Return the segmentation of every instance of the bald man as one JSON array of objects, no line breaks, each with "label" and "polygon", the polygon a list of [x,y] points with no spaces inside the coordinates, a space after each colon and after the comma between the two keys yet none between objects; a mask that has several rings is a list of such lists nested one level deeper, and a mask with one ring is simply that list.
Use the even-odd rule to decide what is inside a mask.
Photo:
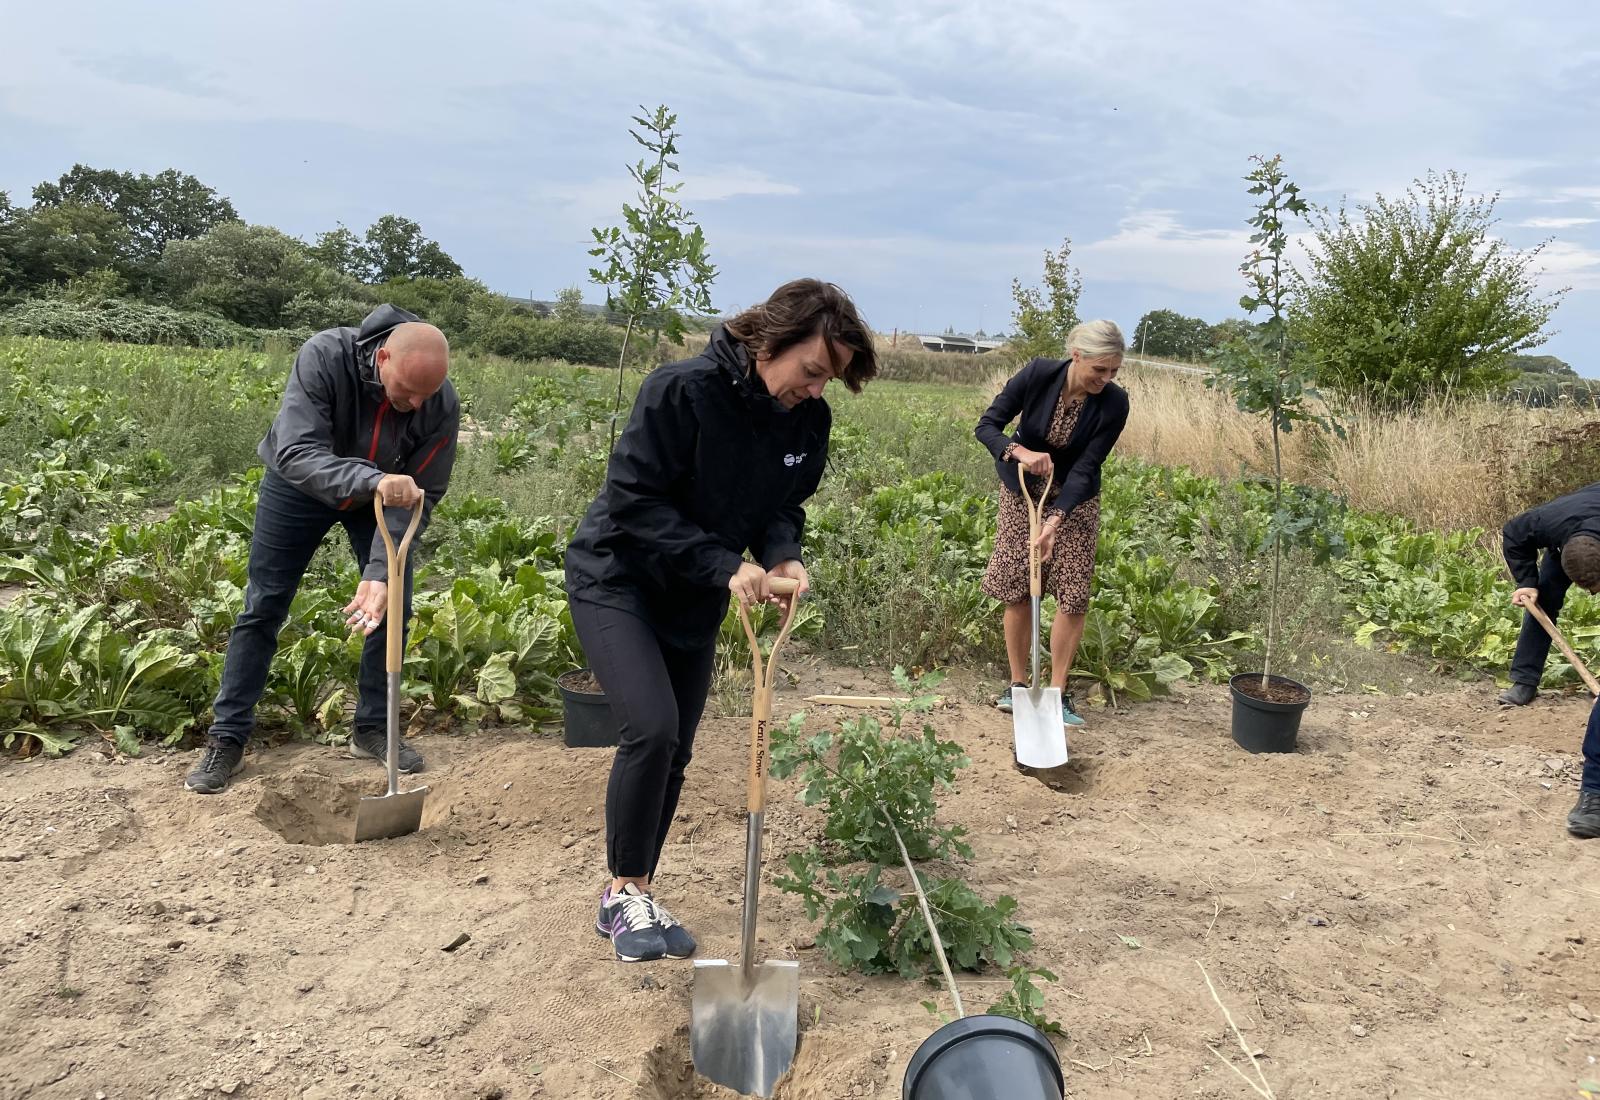
[{"label": "bald man", "polygon": [[[447,375],[450,348],[442,332],[407,312],[386,304],[373,311],[358,328],[334,328],[314,335],[299,351],[278,414],[258,449],[265,466],[253,528],[244,608],[231,633],[207,744],[184,785],[193,792],[220,793],[240,770],[282,626],[306,568],[331,527],[343,526],[362,576],[344,612],[347,627],[364,635],[351,755],[385,762],[387,754],[385,648],[388,575],[385,551],[372,506],[375,494],[388,506],[387,525],[398,544],[417,500],[424,501],[419,536],[448,485],[456,452],[460,404]],[[421,754],[401,740],[398,770],[409,773],[423,769]],[[411,613],[411,565],[406,565],[404,610],[408,624]]]}]

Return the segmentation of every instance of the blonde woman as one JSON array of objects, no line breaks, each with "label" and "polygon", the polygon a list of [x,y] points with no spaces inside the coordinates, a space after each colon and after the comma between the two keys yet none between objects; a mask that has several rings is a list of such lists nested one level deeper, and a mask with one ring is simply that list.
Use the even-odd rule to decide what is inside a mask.
[{"label": "blonde woman", "polygon": [[[997,537],[981,586],[984,593],[1004,604],[1004,629],[1011,681],[996,702],[1000,710],[1011,711],[1012,688],[1027,685],[1032,642],[1028,568],[1028,516],[1018,477],[1029,476],[1028,489],[1036,498],[1052,474],[1038,541],[1044,564],[1043,591],[1056,597],[1058,608],[1050,633],[1051,684],[1063,689],[1063,720],[1070,725],[1084,725],[1065,687],[1082,636],[1089,602],[1098,531],[1101,467],[1126,424],[1130,405],[1126,392],[1113,381],[1122,364],[1126,344],[1120,328],[1108,319],[1078,324],[1069,335],[1067,360],[1035,358],[1011,378],[979,421],[975,435],[994,454],[1001,487]],[[1004,431],[1015,420],[1017,428],[1008,438]]]}]

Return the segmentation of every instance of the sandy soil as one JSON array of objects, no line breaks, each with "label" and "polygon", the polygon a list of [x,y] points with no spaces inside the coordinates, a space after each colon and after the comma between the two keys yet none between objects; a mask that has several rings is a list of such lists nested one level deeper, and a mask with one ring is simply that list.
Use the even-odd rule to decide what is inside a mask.
[{"label": "sandy soil", "polygon": [[[1585,704],[1561,698],[1502,713],[1485,686],[1412,698],[1320,694],[1308,713],[1297,755],[1252,758],[1230,742],[1226,691],[1208,687],[1117,713],[1093,710],[1061,775],[1034,777],[1011,766],[1008,718],[953,695],[932,721],[974,760],[942,816],[968,825],[978,855],[967,875],[986,895],[1015,894],[1039,942],[1031,960],[1060,974],[1049,1005],[1069,1030],[1059,1047],[1071,1097],[1250,1097],[1250,1089],[1207,1047],[1241,1058],[1197,963],[1203,963],[1279,1097],[1576,1097],[1579,1081],[1600,1077],[1599,843],[1570,839],[1562,824],[1575,796]],[[324,842],[351,828],[353,798],[382,790],[381,770],[319,745],[258,747],[228,793],[207,799],[179,789],[194,750],[117,760],[90,746],[58,761],[0,763],[0,1097],[581,1097],[652,1100],[731,1096],[696,1080],[687,1063],[689,963],[616,964],[592,927],[603,870],[602,800],[609,750],[566,750],[556,737],[503,731],[475,736],[421,733],[429,795],[420,834],[361,846]],[[802,964],[801,1041],[784,1100],[899,1097],[907,1059],[937,1024],[918,1003],[937,993],[921,985],[840,974],[811,945],[812,928],[795,902],[768,886],[763,895],[763,951]],[[744,720],[707,723],[657,890],[715,958],[736,956],[743,838]],[[776,784],[769,819],[768,871],[817,827],[788,784]],[[779,692],[780,717],[809,692],[885,691],[861,675],[801,662],[799,680]],[[969,1010],[986,1006],[1003,988],[989,973],[963,979]]]}]

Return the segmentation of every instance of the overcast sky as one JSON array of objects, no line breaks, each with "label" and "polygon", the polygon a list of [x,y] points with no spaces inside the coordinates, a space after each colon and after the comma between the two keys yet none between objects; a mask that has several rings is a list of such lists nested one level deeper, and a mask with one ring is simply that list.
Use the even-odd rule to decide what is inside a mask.
[{"label": "overcast sky", "polygon": [[1579,0],[1529,6],[1441,0],[1199,4],[1174,0],[757,2],[337,3],[0,3],[0,187],[24,203],[33,185],[79,163],[132,171],[187,170],[232,199],[242,216],[309,239],[340,221],[358,231],[387,211],[413,218],[472,274],[498,290],[544,298],[587,278],[589,228],[616,222],[632,188],[624,167],[640,155],[626,131],[640,105],[666,104],[679,114],[685,199],[708,236],[720,309],[751,303],[794,275],[816,275],[842,284],[877,329],[1008,329],[1011,277],[1038,280],[1042,251],[1069,236],[1084,285],[1081,313],[1133,326],[1145,309],[1170,308],[1216,320],[1236,314],[1250,203],[1241,181],[1251,153],[1282,153],[1290,175],[1316,203],[1394,195],[1427,170],[1461,170],[1474,191],[1499,192],[1497,232],[1519,249],[1550,241],[1540,259],[1546,287],[1570,287],[1544,349],[1600,377],[1600,13]]}]

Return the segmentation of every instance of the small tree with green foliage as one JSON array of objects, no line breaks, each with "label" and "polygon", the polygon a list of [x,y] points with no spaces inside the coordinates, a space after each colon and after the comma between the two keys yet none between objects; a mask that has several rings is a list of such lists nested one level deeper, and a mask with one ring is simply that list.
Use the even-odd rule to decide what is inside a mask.
[{"label": "small tree with green foliage", "polygon": [[1545,342],[1544,328],[1565,290],[1540,294],[1535,263],[1544,245],[1520,252],[1493,235],[1495,196],[1467,198],[1465,177],[1451,172],[1418,178],[1397,201],[1378,195],[1372,203],[1313,216],[1315,246],[1296,294],[1297,332],[1315,363],[1318,381],[1347,393],[1359,393],[1388,406],[1408,406],[1434,392],[1484,392],[1510,381],[1509,358]]},{"label": "small tree with green foliage", "polygon": [[1291,361],[1289,353],[1287,266],[1283,256],[1288,244],[1287,219],[1306,214],[1308,207],[1282,169],[1280,157],[1254,157],[1256,168],[1246,176],[1250,194],[1258,197],[1255,215],[1247,220],[1254,230],[1249,240],[1256,246],[1240,268],[1251,290],[1239,300],[1242,308],[1252,315],[1264,309],[1269,315],[1245,335],[1222,346],[1212,360],[1216,371],[1206,379],[1207,385],[1221,387],[1233,395],[1240,410],[1267,419],[1271,431],[1273,462],[1273,513],[1266,530],[1265,543],[1274,553],[1261,686],[1266,691],[1272,664],[1283,557],[1286,547],[1299,543],[1315,548],[1322,557],[1340,552],[1338,536],[1326,530],[1329,518],[1322,510],[1302,508],[1298,499],[1285,506],[1281,437],[1299,423],[1315,424],[1343,433],[1337,423],[1316,409],[1317,396],[1304,361]]},{"label": "small tree with green foliage", "polygon": [[628,168],[639,189],[637,206],[623,203],[624,227],[594,228],[590,255],[600,258],[603,265],[590,269],[591,280],[606,288],[608,308],[627,318],[618,362],[617,388],[610,430],[610,444],[614,446],[622,399],[626,360],[633,335],[648,318],[665,317],[667,332],[679,339],[682,329],[680,311],[711,313],[710,288],[717,271],[709,261],[702,229],[677,197],[682,182],[668,182],[669,174],[678,173],[677,118],[663,104],[650,115],[634,116],[630,136],[650,154]]},{"label": "small tree with green foliage", "polygon": [[1066,354],[1066,342],[1071,330],[1079,321],[1077,309],[1082,286],[1080,273],[1070,265],[1071,238],[1064,238],[1060,251],[1045,250],[1043,284],[1039,287],[1024,287],[1019,279],[1013,279],[1012,294],[1015,304],[1013,319],[1016,330],[1012,342],[1025,360],[1040,356],[1059,358]]}]

